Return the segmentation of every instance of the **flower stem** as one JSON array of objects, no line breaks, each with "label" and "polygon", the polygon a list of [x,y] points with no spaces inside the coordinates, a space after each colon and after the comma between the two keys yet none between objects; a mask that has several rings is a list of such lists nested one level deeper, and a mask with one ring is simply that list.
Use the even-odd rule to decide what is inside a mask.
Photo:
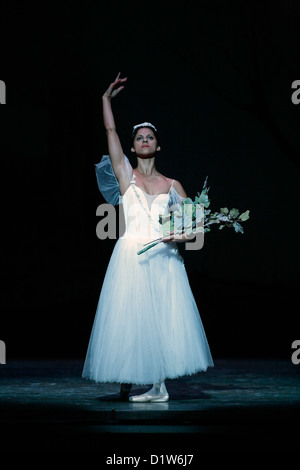
[{"label": "flower stem", "polygon": [[145,252],[151,248],[159,243],[161,239],[157,239],[159,240],[152,243],[150,242],[152,244],[145,244],[149,246],[144,246],[146,247],[142,249],[137,252],[138,256],[139,255]]}]

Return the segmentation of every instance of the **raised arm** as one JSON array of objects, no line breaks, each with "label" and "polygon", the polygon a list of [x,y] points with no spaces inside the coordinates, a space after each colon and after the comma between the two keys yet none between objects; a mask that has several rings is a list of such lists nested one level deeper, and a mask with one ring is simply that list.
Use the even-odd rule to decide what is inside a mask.
[{"label": "raised arm", "polygon": [[111,99],[115,97],[124,87],[123,83],[128,79],[126,78],[120,78],[120,72],[113,83],[111,83],[108,88],[102,96],[103,116],[103,120],[107,135],[108,147],[108,151],[110,156],[113,169],[119,184],[121,195],[125,192],[128,186],[128,172],[126,166],[123,150],[116,129],[114,117],[111,104]]}]

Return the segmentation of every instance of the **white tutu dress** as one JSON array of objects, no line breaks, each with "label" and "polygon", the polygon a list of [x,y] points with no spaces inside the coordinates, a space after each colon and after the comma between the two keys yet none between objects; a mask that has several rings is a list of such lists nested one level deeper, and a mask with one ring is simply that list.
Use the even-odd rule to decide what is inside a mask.
[{"label": "white tutu dress", "polygon": [[[137,255],[143,244],[162,236],[159,214],[167,213],[170,207],[182,200],[172,185],[167,194],[149,195],[136,185],[131,166],[126,157],[130,185],[121,199],[123,206],[126,229],[124,235],[120,237],[116,243],[105,275],[84,365],[82,376],[98,382],[130,383],[135,384],[154,384],[169,378],[175,378],[207,370],[208,366],[214,365],[197,306],[191,290],[183,261],[174,243],[160,243],[141,255]],[[96,172],[99,188],[107,201],[113,204],[117,203],[120,195],[118,183],[113,172],[109,156],[104,156],[96,168]]]}]

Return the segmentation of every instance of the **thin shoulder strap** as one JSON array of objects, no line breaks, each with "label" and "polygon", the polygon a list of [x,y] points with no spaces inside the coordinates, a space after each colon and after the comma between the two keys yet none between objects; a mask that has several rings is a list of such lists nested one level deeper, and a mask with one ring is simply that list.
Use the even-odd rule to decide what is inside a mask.
[{"label": "thin shoulder strap", "polygon": [[132,168],[132,173],[130,181],[130,184],[135,184],[135,179],[136,177],[133,171],[133,170]]}]

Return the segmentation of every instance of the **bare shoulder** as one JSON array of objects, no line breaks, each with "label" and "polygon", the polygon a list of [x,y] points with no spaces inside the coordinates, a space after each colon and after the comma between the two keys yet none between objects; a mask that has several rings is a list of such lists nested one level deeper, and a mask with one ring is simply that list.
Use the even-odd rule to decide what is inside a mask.
[{"label": "bare shoulder", "polygon": [[183,187],[179,181],[177,180],[168,179],[170,180],[170,183],[171,185],[173,180],[173,186],[177,192],[181,197],[186,198],[187,196],[187,195]]},{"label": "bare shoulder", "polygon": [[169,178],[160,174],[160,177],[163,182],[163,185],[166,191],[173,185],[174,188],[181,197],[186,198],[187,196],[187,195],[183,187],[179,181],[171,178]]}]

